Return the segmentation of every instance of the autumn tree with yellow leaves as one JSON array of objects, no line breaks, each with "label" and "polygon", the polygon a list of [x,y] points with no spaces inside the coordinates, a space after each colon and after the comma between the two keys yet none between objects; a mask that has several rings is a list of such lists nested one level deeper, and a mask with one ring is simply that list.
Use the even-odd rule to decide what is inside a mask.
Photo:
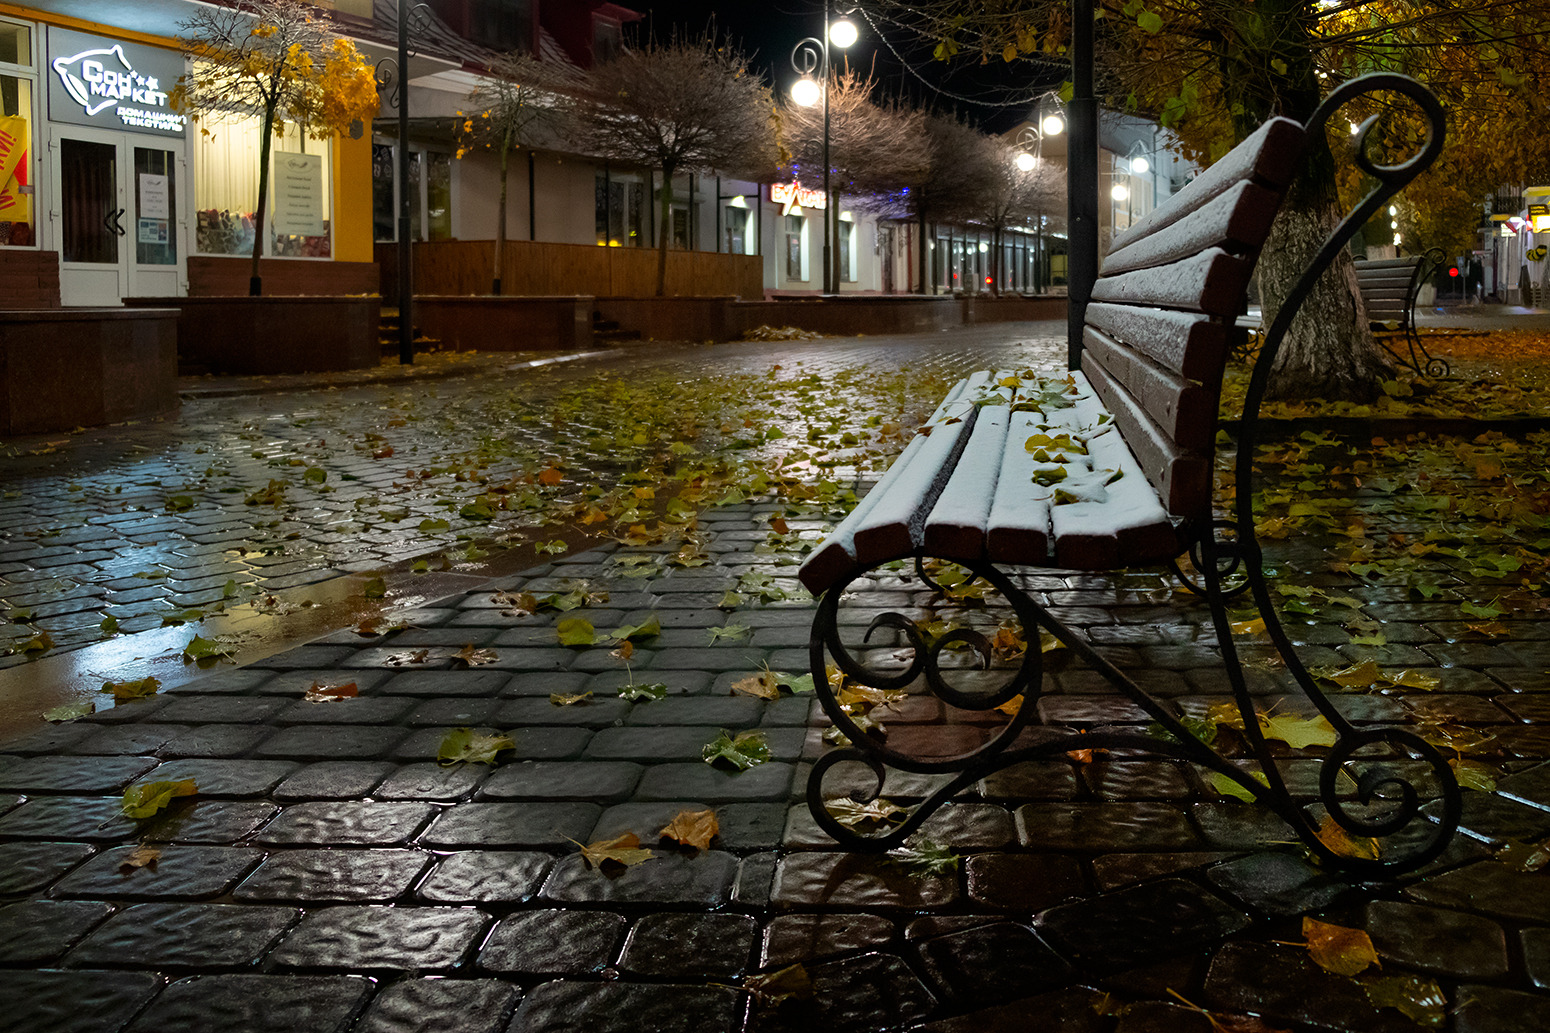
[{"label": "autumn tree with yellow leaves", "polygon": [[314,140],[359,129],[376,114],[379,104],[373,71],[349,40],[339,37],[321,12],[299,0],[253,0],[242,8],[202,8],[181,25],[183,49],[192,59],[191,71],[181,77],[169,98],[173,107],[201,125],[201,133],[209,134],[209,124],[258,118],[261,126],[258,189],[249,294],[261,295],[259,263],[263,248],[272,139],[288,125],[298,125]]},{"label": "autumn tree with yellow leaves", "polygon": [[[1434,218],[1442,206],[1473,221],[1467,197],[1479,204],[1502,184],[1520,183],[1546,167],[1550,135],[1537,130],[1549,113],[1542,85],[1550,76],[1550,0],[1462,0],[1448,4],[1398,0],[1096,0],[1097,87],[1109,107],[1148,113],[1176,132],[1187,155],[1209,164],[1274,114],[1306,122],[1322,98],[1339,83],[1368,72],[1391,71],[1412,75],[1439,95],[1447,116],[1447,146],[1435,166],[1401,195],[1401,226],[1425,227],[1429,240],[1459,242],[1474,230],[1444,232]],[[1006,62],[1063,60],[1071,26],[1068,0],[861,0],[874,23],[913,35],[933,46],[936,58]],[[1384,114],[1370,142],[1389,161],[1417,152],[1420,124],[1413,105],[1382,96],[1363,109],[1351,108],[1313,148],[1302,174],[1291,189],[1258,265],[1258,280],[1267,321],[1272,318],[1300,273],[1340,215],[1336,156],[1348,144],[1347,122]],[[1342,255],[1308,299],[1285,342],[1270,390],[1278,396],[1370,400],[1388,370],[1361,307],[1349,256]],[[1361,188],[1358,178],[1346,177],[1348,192]]]},{"label": "autumn tree with yellow leaves", "polygon": [[471,110],[460,114],[457,155],[459,159],[476,150],[488,150],[499,158],[499,194],[493,262],[492,294],[501,295],[507,207],[509,158],[513,149],[533,146],[542,134],[554,130],[558,112],[554,89],[561,87],[557,73],[528,55],[516,53],[500,57],[490,67],[488,76],[470,98]]}]

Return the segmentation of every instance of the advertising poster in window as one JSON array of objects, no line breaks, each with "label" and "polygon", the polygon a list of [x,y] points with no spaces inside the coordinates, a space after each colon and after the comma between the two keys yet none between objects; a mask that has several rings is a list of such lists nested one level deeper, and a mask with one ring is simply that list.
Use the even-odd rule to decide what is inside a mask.
[{"label": "advertising poster in window", "polygon": [[328,231],[323,214],[323,180],[322,155],[282,153],[275,156],[272,188],[274,199],[272,207],[274,234],[313,237],[325,236]]},{"label": "advertising poster in window", "polygon": [[32,190],[28,180],[29,123],[23,116],[0,116],[0,245],[23,245],[32,243],[30,234]]}]

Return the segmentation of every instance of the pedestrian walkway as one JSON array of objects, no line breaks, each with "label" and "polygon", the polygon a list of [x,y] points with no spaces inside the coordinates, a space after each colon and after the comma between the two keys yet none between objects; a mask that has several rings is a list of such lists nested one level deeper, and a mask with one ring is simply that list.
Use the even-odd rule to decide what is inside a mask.
[{"label": "pedestrian walkway", "polygon": [[[886,462],[888,422],[941,393],[921,387],[964,362],[1053,350],[1041,337],[920,341],[909,360],[919,384],[888,378],[884,366],[902,360],[884,343],[698,349],[619,367],[648,392],[712,371],[722,397],[713,431],[749,459],[666,534],[544,555],[539,565],[483,582],[475,569],[385,578],[384,619],[341,626],[243,665],[179,663],[181,679],[114,706],[0,741],[0,962],[9,1001],[0,1031],[1055,1031],[1055,1033],[1260,1029],[1516,1033],[1550,1027],[1550,898],[1538,845],[1550,837],[1549,638],[1510,562],[1522,545],[1512,511],[1533,461],[1516,442],[1377,444],[1310,435],[1262,456],[1268,498],[1298,494],[1313,510],[1295,517],[1279,502],[1267,515],[1292,533],[1266,536],[1267,562],[1304,616],[1291,627],[1305,664],[1343,671],[1335,704],[1358,725],[1401,724],[1450,750],[1473,787],[1446,855],[1395,884],[1356,884],[1310,864],[1264,808],[1223,796],[1191,765],[1099,751],[988,778],[931,819],[909,856],[863,856],[834,849],[801,803],[808,764],[829,747],[826,719],[803,688],[812,606],[793,577],[804,552],[847,504],[843,497],[793,487],[871,478]],[[1205,609],[1158,573],[1027,574],[1027,588],[1150,692],[1198,719],[1228,692]],[[846,627],[864,628],[880,610],[943,626],[995,626],[1004,615],[975,594],[932,591],[908,570],[879,572],[842,610]],[[1050,654],[1039,716],[1071,729],[1138,726],[1148,719],[1089,673]],[[406,433],[510,385],[464,385],[412,405],[371,392],[348,401],[353,425]],[[1354,977],[1327,972],[1303,946],[1305,916],[1368,933],[1383,965]],[[594,418],[539,455],[545,463],[569,441],[584,442],[625,485],[648,450],[624,424]],[[250,449],[300,455],[325,407],[289,408]],[[1266,711],[1302,714],[1251,627],[1241,632]],[[941,716],[921,695],[877,704],[871,715],[886,726],[924,728]],[[615,386],[559,391],[577,422],[609,401],[647,404]],[[581,853],[632,833],[653,856],[594,868]],[[126,789],[192,781],[145,819],[122,807]],[[1321,748],[1280,751],[1286,777],[1312,798]],[[934,780],[895,774],[880,788],[885,803],[910,807]],[[715,832],[662,834],[683,814],[714,812]],[[437,759],[491,735],[492,762]],[[43,666],[12,668],[0,686],[15,709],[20,681]],[[790,384],[791,412],[773,413],[770,382]],[[1449,535],[1491,527],[1488,550]],[[1503,510],[1446,514],[1449,498]],[[585,485],[601,460],[560,471]],[[676,473],[692,485],[711,448]],[[1396,477],[1396,453],[1428,477]],[[1406,555],[1408,573],[1369,570]],[[728,754],[768,758],[739,770]]]}]

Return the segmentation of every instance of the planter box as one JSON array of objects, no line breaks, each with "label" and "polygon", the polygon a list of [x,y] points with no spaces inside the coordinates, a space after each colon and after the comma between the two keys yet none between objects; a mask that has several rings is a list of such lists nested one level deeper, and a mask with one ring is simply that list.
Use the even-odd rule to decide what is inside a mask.
[{"label": "planter box", "polygon": [[74,309],[0,311],[0,433],[10,435],[51,432],[147,417],[173,411],[179,406],[176,383],[178,312],[172,309]]},{"label": "planter box", "polygon": [[960,300],[949,296],[890,295],[858,295],[852,296],[788,299],[736,303],[731,306],[730,320],[738,337],[761,325],[776,327],[791,326],[818,333],[839,335],[913,333],[930,331],[959,325],[963,318]]},{"label": "planter box", "polygon": [[638,330],[644,338],[669,341],[718,341],[737,340],[741,333],[741,327],[731,322],[728,309],[736,299],[732,296],[712,296],[708,297],[663,297],[659,298],[597,297],[594,307],[604,319],[615,321],[628,330]]},{"label": "planter box", "polygon": [[535,297],[531,296],[483,296],[465,297],[431,296],[415,298],[411,309],[413,322],[422,333],[457,351],[587,350],[593,346],[593,298],[586,296]]},{"label": "planter box", "polygon": [[1069,300],[1063,296],[1025,296],[1013,295],[1001,297],[973,296],[961,298],[964,324],[1015,321],[1066,320]]},{"label": "planter box", "polygon": [[235,297],[161,298],[125,298],[124,305],[134,308],[162,307],[178,309],[178,363],[220,374],[264,375],[335,371],[375,367],[380,362],[381,348],[379,341],[380,297],[329,297],[241,296]]}]

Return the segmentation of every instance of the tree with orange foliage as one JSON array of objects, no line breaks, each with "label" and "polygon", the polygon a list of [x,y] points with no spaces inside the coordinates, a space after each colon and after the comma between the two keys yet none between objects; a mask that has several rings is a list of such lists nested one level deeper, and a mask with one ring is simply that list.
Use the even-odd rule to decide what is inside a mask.
[{"label": "tree with orange foliage", "polygon": [[192,122],[244,121],[257,116],[261,125],[258,187],[249,294],[261,295],[259,260],[262,255],[272,139],[288,124],[300,125],[315,140],[346,132],[356,135],[380,108],[373,71],[350,42],[333,31],[322,12],[297,0],[253,0],[242,8],[201,8],[182,24],[184,50],[192,59],[191,70],[180,78],[169,99],[174,109],[187,114]]},{"label": "tree with orange foliage", "polygon": [[[1097,0],[1097,85],[1110,107],[1147,112],[1175,131],[1187,156],[1206,162],[1216,159],[1274,114],[1306,122],[1324,95],[1341,82],[1374,70],[1412,74],[1437,94],[1447,113],[1448,148],[1431,173],[1410,188],[1415,199],[1439,192],[1431,183],[1450,183],[1481,200],[1501,184],[1518,182],[1550,158],[1550,135],[1535,131],[1550,107],[1538,85],[1550,79],[1550,0],[1463,0],[1448,4],[1387,0]],[[1273,395],[1370,401],[1388,370],[1362,310],[1349,257],[1342,254],[1305,303],[1286,341],[1270,388]],[[874,23],[894,26],[934,43],[936,57],[1008,61],[1057,59],[1069,38],[1070,6],[1062,0],[862,0]],[[1307,165],[1288,195],[1258,265],[1258,281],[1268,322],[1339,216],[1335,151],[1345,144],[1345,118],[1323,140],[1314,142]],[[1391,105],[1382,97],[1344,113],[1356,124],[1372,113],[1388,116],[1369,140],[1388,160],[1417,151],[1419,122],[1408,102]]]}]

